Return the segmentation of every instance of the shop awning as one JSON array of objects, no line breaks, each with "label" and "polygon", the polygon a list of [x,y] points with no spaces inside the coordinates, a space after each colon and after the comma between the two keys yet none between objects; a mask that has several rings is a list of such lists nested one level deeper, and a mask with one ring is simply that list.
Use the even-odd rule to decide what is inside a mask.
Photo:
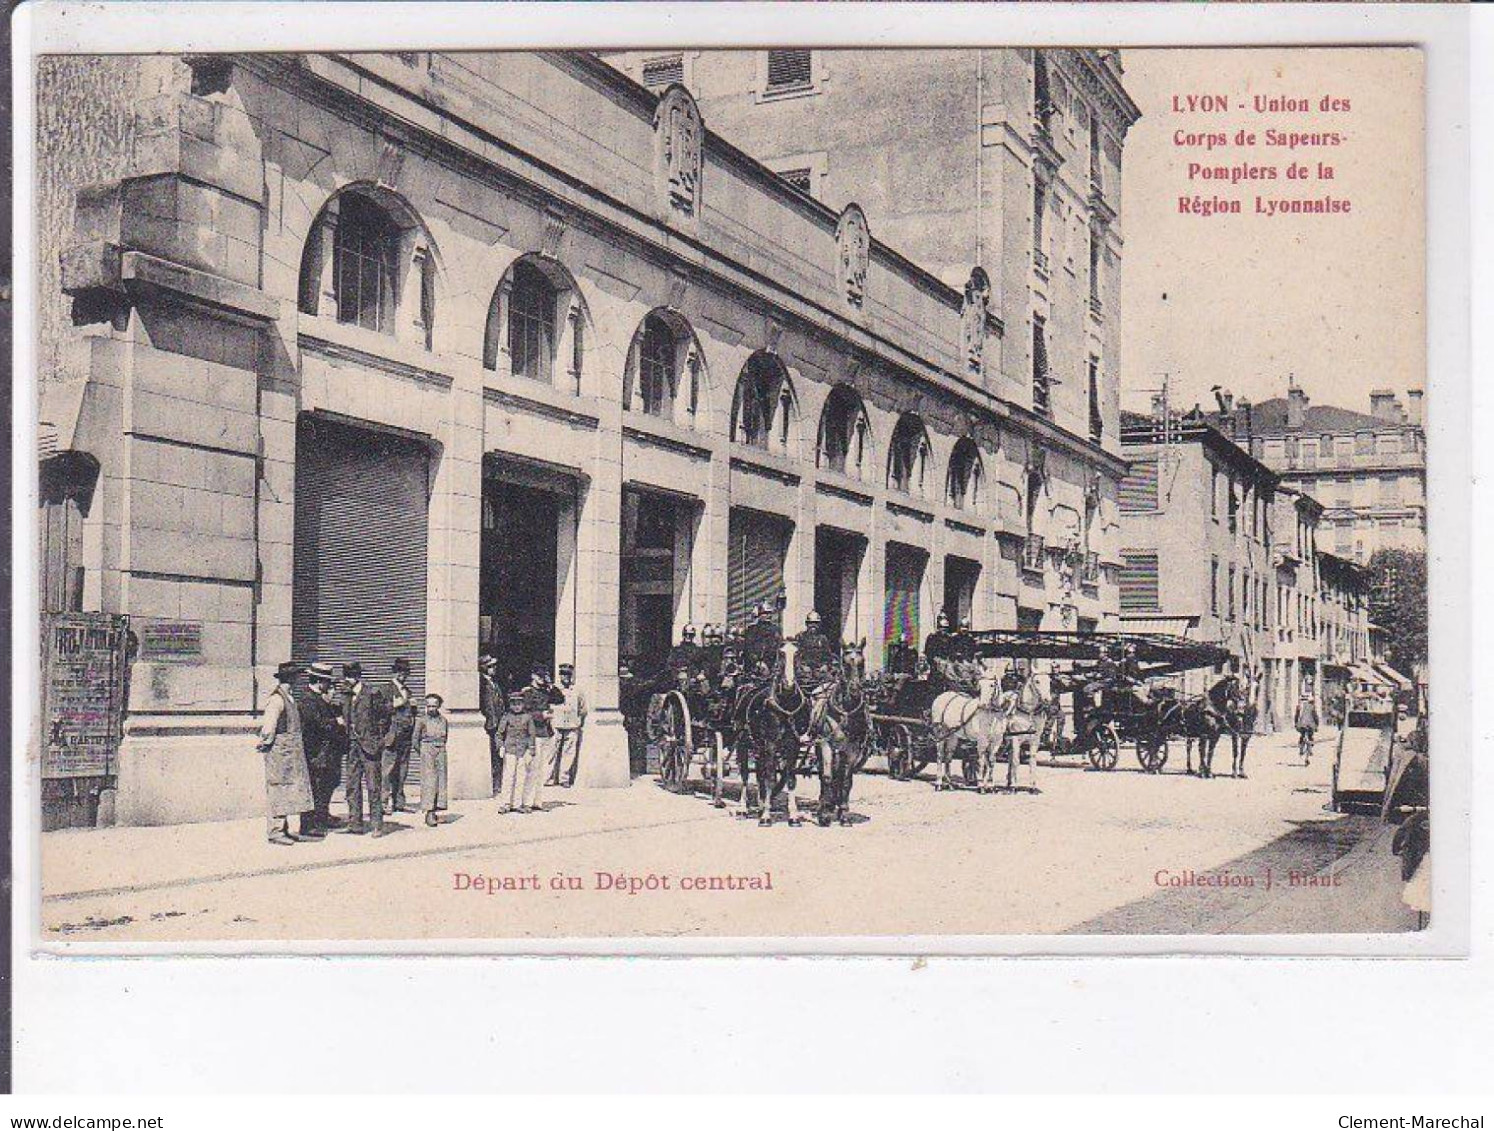
[{"label": "shop awning", "polygon": [[1370,666],[1392,685],[1404,690],[1409,690],[1414,686],[1412,681],[1388,665],[1373,660]]}]

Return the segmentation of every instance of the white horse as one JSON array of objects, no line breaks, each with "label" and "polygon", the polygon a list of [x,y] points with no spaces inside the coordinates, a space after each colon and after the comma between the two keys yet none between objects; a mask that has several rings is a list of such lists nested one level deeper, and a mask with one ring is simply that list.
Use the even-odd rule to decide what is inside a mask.
[{"label": "white horse", "polygon": [[935,698],[930,710],[934,740],[939,743],[940,770],[936,785],[937,790],[955,788],[949,776],[949,765],[959,742],[968,741],[975,745],[981,773],[980,792],[988,792],[991,766],[1006,737],[1008,725],[1008,711],[1002,702],[1001,675],[994,665],[985,669],[977,682],[977,695],[973,697],[958,691],[943,692]]}]

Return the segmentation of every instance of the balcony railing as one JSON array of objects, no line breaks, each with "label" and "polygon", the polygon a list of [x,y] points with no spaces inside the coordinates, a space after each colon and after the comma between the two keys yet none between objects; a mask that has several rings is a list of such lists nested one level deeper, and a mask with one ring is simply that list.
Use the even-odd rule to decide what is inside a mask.
[{"label": "balcony railing", "polygon": [[1103,317],[1103,303],[1100,295],[1091,295],[1088,302],[1090,314],[1093,318],[1100,319]]},{"label": "balcony railing", "polygon": [[1044,555],[1045,547],[1043,535],[1028,534],[1023,547],[1022,562],[1023,569],[1041,573],[1044,569]]}]

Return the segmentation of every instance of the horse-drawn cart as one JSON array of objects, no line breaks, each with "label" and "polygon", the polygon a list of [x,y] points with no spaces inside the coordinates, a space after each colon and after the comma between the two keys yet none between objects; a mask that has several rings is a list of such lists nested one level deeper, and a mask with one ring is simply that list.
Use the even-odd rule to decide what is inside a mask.
[{"label": "horse-drawn cart", "polygon": [[[1168,760],[1167,740],[1182,733],[1183,702],[1169,688],[1155,686],[1155,681],[1190,669],[1218,666],[1230,660],[1229,653],[1217,645],[1154,634],[1075,633],[1016,630],[995,630],[970,633],[970,647],[977,660],[1023,661],[1045,668],[1043,702],[1038,711],[1037,751],[1048,757],[1085,756],[1096,770],[1115,770],[1123,744],[1132,744],[1142,769],[1158,773]],[[955,680],[937,671],[916,677],[882,677],[873,709],[874,752],[885,754],[890,777],[913,778],[939,756],[939,736],[928,712],[940,691],[952,689],[975,695],[974,679]],[[978,771],[974,746],[958,743],[953,756],[961,759],[964,782],[974,785]]]}]

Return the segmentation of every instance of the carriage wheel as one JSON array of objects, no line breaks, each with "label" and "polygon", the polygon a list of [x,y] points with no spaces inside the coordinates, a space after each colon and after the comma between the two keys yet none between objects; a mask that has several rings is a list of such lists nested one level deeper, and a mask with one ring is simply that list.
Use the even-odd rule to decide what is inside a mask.
[{"label": "carriage wheel", "polygon": [[1138,759],[1144,771],[1148,773],[1160,773],[1167,760],[1168,754],[1166,740],[1159,738],[1148,740],[1137,739],[1137,753]]},{"label": "carriage wheel", "polygon": [[1097,770],[1110,771],[1115,769],[1119,760],[1119,740],[1112,726],[1104,725],[1095,728],[1091,735],[1088,754],[1092,766]]},{"label": "carriage wheel", "polygon": [[908,726],[909,771],[907,775],[909,779],[915,778],[934,761],[937,755],[937,745],[924,730],[921,736],[914,733],[911,726]]},{"label": "carriage wheel", "polygon": [[692,731],[688,704],[677,690],[666,694],[655,720],[655,740],[660,750],[660,777],[665,786],[677,792],[684,792],[691,758]]}]

